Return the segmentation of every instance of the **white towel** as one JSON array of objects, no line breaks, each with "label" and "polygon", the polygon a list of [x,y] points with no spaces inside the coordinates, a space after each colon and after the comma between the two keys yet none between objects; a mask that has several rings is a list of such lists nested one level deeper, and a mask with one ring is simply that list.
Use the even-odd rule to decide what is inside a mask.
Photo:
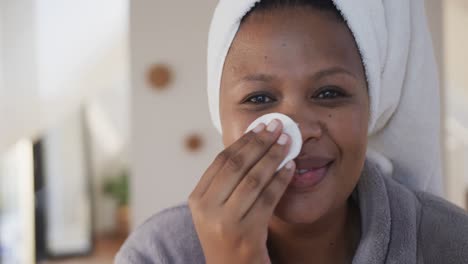
[{"label": "white towel", "polygon": [[[334,0],[335,5],[342,13],[354,35],[362,56],[369,87],[371,110],[371,116],[368,129],[369,141],[368,158],[379,164],[384,172],[412,189],[428,191],[439,195],[443,193],[441,170],[440,113],[439,87],[438,74],[430,35],[427,24],[423,0]],[[219,0],[211,25],[208,44],[208,96],[212,122],[222,134],[219,111],[219,93],[221,76],[225,59],[243,16],[260,0]]]}]

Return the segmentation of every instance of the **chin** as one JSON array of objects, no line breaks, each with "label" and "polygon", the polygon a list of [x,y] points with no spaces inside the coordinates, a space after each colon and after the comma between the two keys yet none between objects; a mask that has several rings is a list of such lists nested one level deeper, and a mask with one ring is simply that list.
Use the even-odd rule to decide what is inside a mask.
[{"label": "chin", "polygon": [[356,181],[340,177],[342,174],[337,171],[333,166],[325,179],[316,185],[310,188],[297,188],[290,186],[286,191],[275,209],[274,218],[288,224],[313,224],[333,216],[346,206],[349,197],[354,189]]},{"label": "chin", "polygon": [[275,209],[274,218],[288,224],[312,224],[316,222],[321,218],[328,213],[328,205],[325,203],[318,204],[316,201],[323,201],[322,199],[318,199],[314,198],[314,195],[303,194],[299,195],[291,195],[285,194]]}]

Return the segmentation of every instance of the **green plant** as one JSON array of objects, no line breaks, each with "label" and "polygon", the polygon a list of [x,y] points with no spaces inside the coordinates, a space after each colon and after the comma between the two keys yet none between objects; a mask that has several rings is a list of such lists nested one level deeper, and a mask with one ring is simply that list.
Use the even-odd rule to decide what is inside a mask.
[{"label": "green plant", "polygon": [[103,193],[111,197],[117,201],[119,207],[128,205],[129,199],[129,188],[128,171],[121,171],[117,176],[109,177],[104,181],[103,188]]}]

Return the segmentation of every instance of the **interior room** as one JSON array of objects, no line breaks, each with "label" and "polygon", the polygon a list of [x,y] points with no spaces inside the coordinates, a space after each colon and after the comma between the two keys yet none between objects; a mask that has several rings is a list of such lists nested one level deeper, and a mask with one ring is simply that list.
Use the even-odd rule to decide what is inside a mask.
[{"label": "interior room", "polygon": [[[0,135],[0,264],[113,263],[113,258],[129,234],[149,217],[165,208],[185,202],[206,168],[223,148],[221,137],[211,123],[206,94],[206,54],[208,31],[216,0],[194,1],[163,1],[93,0],[71,1],[47,0],[1,0],[0,5]],[[468,204],[468,62],[468,0],[424,0],[441,80],[442,125],[444,198],[466,209]]]}]

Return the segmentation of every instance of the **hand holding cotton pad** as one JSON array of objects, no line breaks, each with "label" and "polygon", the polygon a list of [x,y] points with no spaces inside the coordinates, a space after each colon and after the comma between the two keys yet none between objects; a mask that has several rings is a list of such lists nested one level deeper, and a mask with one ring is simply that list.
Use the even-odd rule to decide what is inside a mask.
[{"label": "hand holding cotton pad", "polygon": [[286,115],[278,113],[271,113],[262,116],[257,119],[250,124],[246,131],[247,133],[258,125],[258,124],[263,123],[267,126],[272,120],[276,119],[280,121],[283,125],[283,133],[289,135],[291,139],[291,143],[288,154],[279,166],[277,171],[281,169],[286,163],[292,160],[298,156],[302,147],[302,138],[301,133],[297,124],[291,118]]}]

